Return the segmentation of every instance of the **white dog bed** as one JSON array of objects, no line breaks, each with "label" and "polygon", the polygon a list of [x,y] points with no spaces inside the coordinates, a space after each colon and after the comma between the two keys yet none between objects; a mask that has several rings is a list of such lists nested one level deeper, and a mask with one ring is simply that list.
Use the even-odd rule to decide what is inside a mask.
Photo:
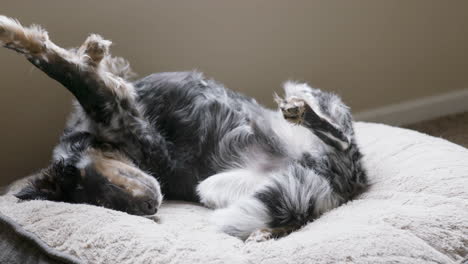
[{"label": "white dog bed", "polygon": [[[0,197],[0,212],[12,219],[23,231],[19,235],[32,237],[45,243],[42,247],[48,254],[65,254],[84,263],[287,263],[461,263],[468,255],[468,150],[444,140],[408,130],[375,124],[356,123],[356,132],[372,187],[357,199],[329,212],[300,230],[282,239],[258,243],[252,242],[246,244],[238,239],[219,232],[209,222],[211,211],[196,204],[173,202],[165,203],[159,213],[160,223],[143,218],[93,206],[40,201],[19,202],[11,195]],[[4,235],[4,243],[8,242]]]}]

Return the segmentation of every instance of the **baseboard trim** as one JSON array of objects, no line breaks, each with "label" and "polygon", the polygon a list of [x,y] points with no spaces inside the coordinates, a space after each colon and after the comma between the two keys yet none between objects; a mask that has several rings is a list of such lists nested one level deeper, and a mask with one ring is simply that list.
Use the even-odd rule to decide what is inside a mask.
[{"label": "baseboard trim", "polygon": [[360,112],[354,114],[355,121],[363,121],[376,122],[399,126],[418,122],[452,114],[468,111],[468,89],[465,89],[439,95],[421,98],[400,103]]}]

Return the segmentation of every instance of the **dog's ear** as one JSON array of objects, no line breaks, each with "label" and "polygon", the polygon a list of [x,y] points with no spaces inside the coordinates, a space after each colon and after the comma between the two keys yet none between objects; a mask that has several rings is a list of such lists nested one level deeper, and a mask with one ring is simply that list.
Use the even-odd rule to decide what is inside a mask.
[{"label": "dog's ear", "polygon": [[53,164],[39,173],[40,174],[29,181],[28,185],[14,195],[21,200],[41,200],[64,201],[68,200],[69,195],[71,194],[76,187],[79,176],[78,170],[73,166],[66,165],[62,160]]},{"label": "dog's ear", "polygon": [[48,195],[46,195],[46,193],[37,188],[32,184],[29,185],[25,187],[17,193],[14,196],[22,200],[46,200],[48,199]]},{"label": "dog's ear", "polygon": [[58,186],[56,183],[54,178],[48,176],[41,173],[41,174],[38,178],[32,179],[29,181],[28,185],[18,192],[15,196],[22,200],[57,200],[60,195],[60,191]]}]

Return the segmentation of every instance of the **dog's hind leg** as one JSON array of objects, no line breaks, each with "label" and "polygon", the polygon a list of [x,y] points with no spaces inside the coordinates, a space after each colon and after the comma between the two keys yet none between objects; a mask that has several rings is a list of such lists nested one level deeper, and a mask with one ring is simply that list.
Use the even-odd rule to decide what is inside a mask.
[{"label": "dog's hind leg", "polygon": [[285,84],[286,99],[279,99],[279,105],[285,118],[291,122],[298,124],[307,128],[319,138],[320,138],[326,147],[323,152],[319,157],[303,156],[299,162],[305,167],[312,168],[318,173],[328,179],[332,185],[334,191],[341,195],[345,201],[348,200],[366,188],[368,184],[365,170],[361,162],[361,154],[358,145],[355,140],[352,117],[349,109],[337,95],[312,88],[305,84],[289,82]]},{"label": "dog's hind leg", "polygon": [[0,15],[0,44],[25,55],[31,63],[64,86],[75,96],[87,115],[94,123],[97,135],[105,141],[116,143],[134,160],[142,161],[146,158],[152,157],[157,167],[164,171],[170,170],[172,160],[169,156],[168,145],[164,137],[154,130],[144,117],[136,101],[136,96],[133,85],[128,81],[122,78],[129,75],[129,66],[124,60],[111,57],[109,53],[109,47],[111,42],[103,39],[97,35],[90,35],[80,48],[73,50],[66,50],[56,45],[50,40],[46,31],[37,26],[23,27],[17,21]]},{"label": "dog's hind leg", "polygon": [[349,148],[352,143],[354,134],[352,123],[352,118],[348,107],[343,103],[339,97],[331,93],[327,93],[316,89],[311,88],[306,84],[289,82],[285,84],[286,99],[277,97],[275,98],[282,112],[285,119],[291,122],[308,128],[326,144],[343,151]]},{"label": "dog's hind leg", "polygon": [[213,216],[214,223],[223,231],[244,240],[248,238],[255,241],[263,241],[270,238],[278,238],[293,232],[322,214],[338,206],[341,202],[340,196],[333,192],[327,179],[317,174],[313,169],[307,168],[297,163],[292,163],[281,170],[273,173],[263,183],[258,185],[252,194],[242,197],[224,208],[216,210]]}]

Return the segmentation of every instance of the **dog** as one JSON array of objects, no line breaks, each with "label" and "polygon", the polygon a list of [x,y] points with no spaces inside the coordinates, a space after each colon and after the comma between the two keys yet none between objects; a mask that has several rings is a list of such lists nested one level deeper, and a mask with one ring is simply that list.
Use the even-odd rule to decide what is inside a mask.
[{"label": "dog", "polygon": [[355,140],[351,113],[348,107],[334,94],[311,88],[306,83],[288,82],[284,84],[285,97],[273,97],[279,106],[277,110],[266,109],[253,99],[231,90],[198,72],[177,72],[153,74],[135,81],[130,81],[133,74],[127,61],[111,55],[109,49],[111,42],[95,34],[90,35],[78,49],[63,49],[52,42],[45,30],[38,26],[23,27],[18,21],[0,15],[0,44],[23,55],[36,67],[60,83],[75,96],[74,110],[54,151],[51,164],[30,178],[28,185],[15,194],[22,200],[39,199],[96,205],[137,215],[155,215],[164,198],[197,202],[214,209],[213,222],[223,232],[244,240],[262,241],[287,235],[328,211],[350,200],[369,185],[361,159],[361,154]]}]

